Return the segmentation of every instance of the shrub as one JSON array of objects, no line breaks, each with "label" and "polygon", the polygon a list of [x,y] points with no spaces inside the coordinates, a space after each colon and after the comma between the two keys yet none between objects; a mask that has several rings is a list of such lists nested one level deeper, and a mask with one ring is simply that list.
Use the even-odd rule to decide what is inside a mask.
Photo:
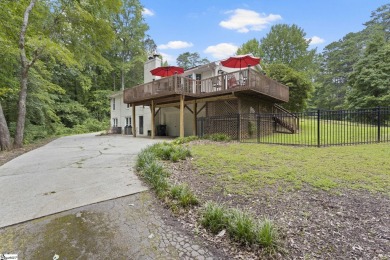
[{"label": "shrub", "polygon": [[191,156],[189,149],[180,145],[175,145],[171,143],[167,143],[165,142],[163,143],[157,143],[150,147],[150,151],[154,153],[159,159],[164,160],[170,160],[174,162],[176,162],[180,160],[184,160],[187,157]]},{"label": "shrub", "polygon": [[196,136],[189,136],[187,137],[181,137],[177,138],[171,142],[174,143],[172,144],[178,145],[190,142],[196,140],[200,139]]},{"label": "shrub", "polygon": [[256,232],[256,241],[262,246],[266,248],[275,248],[277,245],[278,234],[276,229],[272,221],[266,218],[263,222],[259,222],[258,225]]},{"label": "shrub", "polygon": [[208,202],[204,205],[201,220],[201,225],[210,231],[211,233],[216,234],[225,228],[226,228],[227,224],[227,211],[224,207],[213,202]]},{"label": "shrub", "polygon": [[148,164],[154,161],[156,158],[155,154],[153,153],[148,149],[143,149],[138,155],[138,157],[136,163],[136,168],[137,170],[142,171],[146,166]]},{"label": "shrub", "polygon": [[164,170],[162,165],[158,162],[158,161],[154,160],[153,161],[145,163],[145,165],[143,169],[143,175],[145,180],[155,189],[158,196],[164,196],[167,191],[168,191],[169,187],[168,180],[167,182],[168,173]]},{"label": "shrub", "polygon": [[227,141],[225,142],[231,141],[230,135],[229,137],[228,135],[221,133],[213,133],[215,134],[206,135],[202,138],[207,139],[213,141],[221,142],[222,141]]},{"label": "shrub", "polygon": [[247,213],[237,209],[233,209],[229,211],[228,221],[228,225],[227,230],[230,236],[235,240],[241,243],[246,244],[252,244],[255,240],[255,235],[256,225],[254,219]]},{"label": "shrub", "polygon": [[192,192],[186,185],[176,185],[171,188],[170,193],[171,198],[172,198],[178,201],[178,204],[183,207],[186,207],[199,204],[199,202],[195,195]]}]

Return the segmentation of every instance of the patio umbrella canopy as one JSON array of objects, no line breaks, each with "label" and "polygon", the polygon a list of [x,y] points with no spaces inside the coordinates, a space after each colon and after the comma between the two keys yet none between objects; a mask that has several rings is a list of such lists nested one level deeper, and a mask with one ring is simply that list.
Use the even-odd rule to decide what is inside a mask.
[{"label": "patio umbrella canopy", "polygon": [[241,68],[250,66],[254,66],[259,64],[261,59],[257,57],[255,57],[248,55],[239,55],[237,56],[233,56],[225,60],[221,61],[221,64],[226,67],[233,68]]},{"label": "patio umbrella canopy", "polygon": [[154,69],[150,71],[152,75],[157,76],[165,77],[174,75],[175,74],[180,74],[184,73],[184,69],[180,67],[172,66],[167,66],[163,67],[159,67]]}]

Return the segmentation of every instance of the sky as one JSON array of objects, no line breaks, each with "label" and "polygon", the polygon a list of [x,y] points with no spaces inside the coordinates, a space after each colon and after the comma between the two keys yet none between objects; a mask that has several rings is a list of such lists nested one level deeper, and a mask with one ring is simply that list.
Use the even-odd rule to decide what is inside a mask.
[{"label": "sky", "polygon": [[260,0],[172,0],[168,1],[154,0],[139,0],[144,7],[144,18],[149,27],[148,33],[158,46],[157,50],[170,65],[175,65],[177,56],[185,52],[198,52],[201,58],[206,58],[212,61],[224,59],[235,54],[237,48],[249,40],[255,38],[259,40],[267,35],[272,25],[279,24],[295,24],[304,30],[307,39],[312,39],[310,48],[316,48],[319,53],[327,45],[344,37],[348,32],[358,32],[364,28],[363,24],[369,20],[372,11],[385,4],[390,0]]}]

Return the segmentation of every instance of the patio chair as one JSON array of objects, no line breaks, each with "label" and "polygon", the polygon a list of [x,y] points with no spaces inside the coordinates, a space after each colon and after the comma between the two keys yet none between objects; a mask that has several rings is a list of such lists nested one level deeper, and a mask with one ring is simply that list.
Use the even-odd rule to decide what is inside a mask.
[{"label": "patio chair", "polygon": [[228,79],[227,86],[228,84],[228,88],[233,88],[237,86],[237,81],[234,75],[233,75]]}]

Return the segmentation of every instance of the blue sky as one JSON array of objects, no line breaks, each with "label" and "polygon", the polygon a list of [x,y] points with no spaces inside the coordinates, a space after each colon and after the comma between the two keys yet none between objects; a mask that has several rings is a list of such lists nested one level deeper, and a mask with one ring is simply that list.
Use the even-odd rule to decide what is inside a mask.
[{"label": "blue sky", "polygon": [[175,65],[177,56],[185,52],[198,52],[201,56],[213,61],[229,57],[234,54],[238,47],[249,40],[255,38],[259,40],[269,32],[271,26],[278,23],[295,24],[302,28],[306,33],[307,38],[312,38],[311,48],[316,48],[320,52],[327,44],[340,39],[349,32],[357,32],[364,28],[363,23],[370,19],[371,12],[383,5],[388,3],[388,0],[287,0],[181,0],[162,1],[158,0],[139,0],[144,7],[144,17],[150,28],[147,33],[152,37],[158,46],[158,51],[170,65]]}]

